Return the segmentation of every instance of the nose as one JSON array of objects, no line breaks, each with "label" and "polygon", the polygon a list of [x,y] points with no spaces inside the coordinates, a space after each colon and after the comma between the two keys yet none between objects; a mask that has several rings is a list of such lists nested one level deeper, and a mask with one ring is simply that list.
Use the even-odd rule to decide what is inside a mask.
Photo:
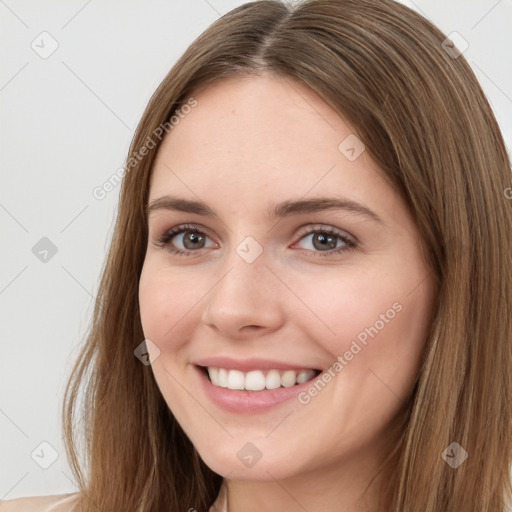
[{"label": "nose", "polygon": [[284,321],[284,309],[282,300],[286,300],[286,289],[268,265],[268,262],[263,253],[255,262],[248,263],[236,254],[227,263],[226,268],[207,296],[201,319],[203,323],[215,331],[220,336],[232,339],[245,339],[270,333],[280,328]]}]

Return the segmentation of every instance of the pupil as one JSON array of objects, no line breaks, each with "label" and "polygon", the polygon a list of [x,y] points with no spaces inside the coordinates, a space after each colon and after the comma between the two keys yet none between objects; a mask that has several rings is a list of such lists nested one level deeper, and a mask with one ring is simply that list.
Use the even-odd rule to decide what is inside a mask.
[{"label": "pupil", "polygon": [[198,233],[189,232],[189,234],[185,237],[184,238],[184,244],[187,248],[187,244],[191,242],[192,244],[192,248],[195,244],[197,246],[196,242],[200,242],[203,237],[197,234]]},{"label": "pupil", "polygon": [[334,236],[323,234],[318,234],[318,235],[314,240],[314,241],[318,240],[320,242],[320,246],[315,248],[324,248],[328,246],[330,247],[328,248],[335,248],[336,244],[336,239]]}]

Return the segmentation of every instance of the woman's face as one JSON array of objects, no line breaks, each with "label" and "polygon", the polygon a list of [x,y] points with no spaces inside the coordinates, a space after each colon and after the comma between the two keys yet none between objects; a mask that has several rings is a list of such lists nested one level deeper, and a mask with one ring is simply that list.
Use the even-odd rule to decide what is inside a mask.
[{"label": "woman's face", "polygon": [[165,401],[207,465],[220,475],[249,480],[281,479],[359,461],[368,464],[386,452],[384,434],[413,388],[424,348],[434,294],[432,278],[421,257],[419,233],[405,204],[388,184],[348,125],[312,91],[293,80],[266,75],[256,77],[223,79],[197,94],[197,105],[187,111],[165,139],[154,163],[149,200],[149,239],[139,289],[142,325],[152,359],[152,370]]}]

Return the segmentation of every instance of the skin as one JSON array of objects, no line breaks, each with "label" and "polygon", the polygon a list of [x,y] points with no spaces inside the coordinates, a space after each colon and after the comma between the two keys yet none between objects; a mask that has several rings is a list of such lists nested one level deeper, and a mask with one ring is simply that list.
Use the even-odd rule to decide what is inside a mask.
[{"label": "skin", "polygon": [[[309,88],[291,79],[265,74],[252,77],[221,79],[195,95],[198,103],[166,137],[157,155],[150,184],[149,203],[167,194],[204,202],[217,212],[219,218],[161,209],[149,214],[149,240],[139,287],[140,309],[144,334],[161,350],[151,366],[162,396],[208,466],[227,479],[229,512],[296,510],[385,510],[374,489],[387,476],[380,472],[363,501],[360,497],[393,443],[388,428],[412,391],[424,350],[434,295],[434,284],[420,253],[420,236],[405,203],[392,189],[366,151],[352,162],[337,147],[354,130]],[[237,359],[259,357],[327,370],[365,328],[374,325],[396,302],[403,306],[307,405],[294,399],[262,414],[229,413],[212,403],[200,387],[192,362],[206,356],[227,356]],[[272,220],[265,214],[270,207],[282,201],[335,195],[356,201],[374,211],[384,222],[344,210],[329,210]],[[202,245],[184,245],[184,234],[177,234],[168,246],[190,251],[190,256],[176,255],[156,243],[169,228],[191,223],[207,237]],[[342,240],[326,248],[314,243],[318,227],[333,228],[357,241],[357,247],[342,253],[332,252],[345,244]],[[247,236],[253,237],[264,251],[252,264],[244,261],[235,250]],[[261,458],[251,469],[243,465],[236,454],[249,441],[261,451]]]}]

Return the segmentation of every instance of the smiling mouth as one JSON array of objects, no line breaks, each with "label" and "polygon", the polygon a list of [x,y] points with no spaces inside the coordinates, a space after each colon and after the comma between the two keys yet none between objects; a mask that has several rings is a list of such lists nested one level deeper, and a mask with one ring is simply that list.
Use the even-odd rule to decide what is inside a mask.
[{"label": "smiling mouth", "polygon": [[241,370],[199,366],[199,368],[207,377],[214,386],[235,390],[260,391],[265,389],[270,390],[282,387],[288,388],[310,381],[321,373],[321,370],[311,369],[283,370],[274,369],[262,370],[253,370],[245,372],[239,371]]}]

